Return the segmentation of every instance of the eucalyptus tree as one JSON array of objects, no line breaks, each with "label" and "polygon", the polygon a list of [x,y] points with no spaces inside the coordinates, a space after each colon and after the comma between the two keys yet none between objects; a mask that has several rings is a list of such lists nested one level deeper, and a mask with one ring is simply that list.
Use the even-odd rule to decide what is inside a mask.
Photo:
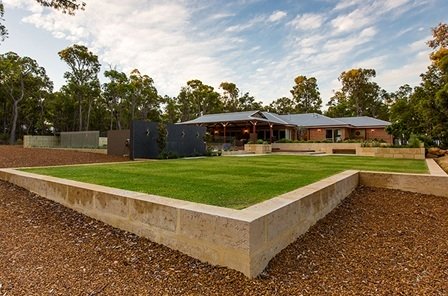
[{"label": "eucalyptus tree", "polygon": [[[154,80],[149,76],[145,74],[141,74],[138,69],[134,69],[131,73],[129,78],[130,82],[130,107],[131,115],[130,120],[139,119],[146,119],[154,121],[160,121],[162,98],[158,94],[158,92],[154,84]],[[136,111],[140,112],[136,115]]]},{"label": "eucalyptus tree", "polygon": [[182,87],[177,99],[179,106],[179,110],[181,114],[181,121],[184,121],[193,119],[204,114],[216,113],[223,112],[223,104],[218,93],[214,89],[213,87],[202,83],[202,81],[195,79],[197,80],[191,80],[187,82],[187,85]]},{"label": "eucalyptus tree", "polygon": [[107,106],[111,115],[110,118],[110,129],[113,129],[113,121],[115,121],[115,125],[116,129],[121,130],[125,109],[125,105],[130,95],[130,85],[129,80],[126,74],[113,69],[104,72],[105,77],[109,79],[110,81],[103,84],[103,92],[102,94],[105,100]]},{"label": "eucalyptus tree", "polygon": [[273,112],[279,114],[287,114],[296,113],[296,103],[290,98],[286,97],[282,97],[273,101],[267,108],[270,112]]},{"label": "eucalyptus tree", "polygon": [[225,112],[233,112],[240,111],[239,108],[239,103],[238,99],[240,92],[238,88],[235,83],[229,82],[222,82],[219,87],[223,90],[223,94],[221,97],[222,102],[223,106]]},{"label": "eucalyptus tree", "polygon": [[4,5],[0,0],[0,42],[4,41],[8,34],[6,27],[4,23]]},{"label": "eucalyptus tree", "polygon": [[22,57],[12,51],[4,54],[0,55],[0,73],[2,73],[0,79],[0,86],[10,101],[12,106],[12,110],[10,128],[9,143],[14,144],[16,140],[16,132],[19,113],[19,109],[24,100],[32,98],[41,97],[43,92],[51,92],[53,85],[48,77],[44,68],[39,66],[36,61],[28,57]]},{"label": "eucalyptus tree", "polygon": [[335,114],[338,116],[371,116],[386,119],[388,118],[387,109],[385,105],[388,95],[376,82],[371,81],[376,75],[376,71],[373,69],[363,69],[359,68],[342,72],[338,79],[342,85],[341,89],[335,92],[334,96],[330,100],[328,104],[330,106],[327,112],[328,115]]},{"label": "eucalyptus tree", "polygon": [[98,97],[99,91],[99,85],[98,74],[100,70],[100,64],[98,60],[98,56],[89,51],[87,47],[75,44],[62,50],[58,53],[61,59],[66,62],[70,69],[71,70],[64,74],[69,92],[75,97],[78,105],[78,129],[80,132],[83,128],[83,105],[87,105],[88,109],[87,119],[85,123],[86,131],[88,128],[90,111],[94,102],[94,98]]},{"label": "eucalyptus tree", "polygon": [[295,84],[290,92],[292,95],[296,105],[295,108],[295,112],[302,113],[321,113],[322,101],[318,87],[316,78],[312,77],[308,78],[306,76],[298,75],[294,80]]}]

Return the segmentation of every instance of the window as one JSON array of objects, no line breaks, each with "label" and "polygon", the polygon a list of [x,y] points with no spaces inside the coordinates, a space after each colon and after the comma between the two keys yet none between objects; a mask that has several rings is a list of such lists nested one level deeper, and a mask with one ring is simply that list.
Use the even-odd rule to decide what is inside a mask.
[{"label": "window", "polygon": [[326,132],[326,139],[329,140],[333,140],[333,130],[331,129],[327,129]]}]

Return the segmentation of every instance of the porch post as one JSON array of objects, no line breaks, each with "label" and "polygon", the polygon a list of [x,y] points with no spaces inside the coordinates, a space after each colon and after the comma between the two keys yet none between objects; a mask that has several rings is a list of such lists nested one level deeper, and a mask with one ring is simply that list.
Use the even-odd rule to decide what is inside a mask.
[{"label": "porch post", "polygon": [[257,121],[250,121],[250,122],[253,126],[253,131],[252,136],[253,134],[252,139],[253,137],[252,141],[256,142],[258,138],[257,134],[256,133],[256,129]]},{"label": "porch post", "polygon": [[226,127],[229,123],[227,122],[225,123],[221,123],[223,127],[223,143],[227,142],[226,141]]},{"label": "porch post", "polygon": [[269,123],[270,131],[270,144],[272,144],[273,134],[273,124],[271,123]]}]

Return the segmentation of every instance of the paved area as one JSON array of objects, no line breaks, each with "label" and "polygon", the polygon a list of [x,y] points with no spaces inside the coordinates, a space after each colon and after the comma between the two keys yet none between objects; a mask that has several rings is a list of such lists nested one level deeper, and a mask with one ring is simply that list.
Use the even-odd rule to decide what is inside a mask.
[{"label": "paved area", "polygon": [[426,163],[428,167],[429,172],[431,175],[440,176],[446,176],[448,175],[438,164],[434,159],[426,159]]}]

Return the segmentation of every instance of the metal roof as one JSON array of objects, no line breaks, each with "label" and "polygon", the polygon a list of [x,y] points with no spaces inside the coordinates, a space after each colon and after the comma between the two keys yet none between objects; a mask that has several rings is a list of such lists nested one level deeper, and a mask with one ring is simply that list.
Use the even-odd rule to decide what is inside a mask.
[{"label": "metal roof", "polygon": [[218,123],[235,122],[260,121],[283,125],[287,125],[303,127],[377,127],[390,125],[390,122],[385,121],[365,116],[357,117],[332,118],[316,113],[296,114],[280,115],[269,112],[256,111],[250,111],[210,114],[201,116],[193,120],[179,123],[180,124],[197,124]]},{"label": "metal roof", "polygon": [[315,113],[306,113],[302,114],[297,114],[279,115],[282,119],[294,125],[304,127],[332,126],[340,127],[341,126],[348,126],[348,124],[344,122],[319,114]]},{"label": "metal roof", "polygon": [[243,112],[220,113],[214,114],[210,114],[201,116],[193,120],[179,123],[182,124],[199,124],[210,123],[223,122],[221,123],[227,122],[250,121],[254,121],[254,120],[267,122],[279,124],[284,125],[289,125],[289,123],[279,118],[277,114],[267,112],[255,111],[245,111]]},{"label": "metal roof", "polygon": [[362,116],[360,117],[350,117],[334,118],[337,120],[353,126],[356,127],[366,127],[383,126],[387,126],[391,124],[391,123],[386,121],[366,116]]}]

